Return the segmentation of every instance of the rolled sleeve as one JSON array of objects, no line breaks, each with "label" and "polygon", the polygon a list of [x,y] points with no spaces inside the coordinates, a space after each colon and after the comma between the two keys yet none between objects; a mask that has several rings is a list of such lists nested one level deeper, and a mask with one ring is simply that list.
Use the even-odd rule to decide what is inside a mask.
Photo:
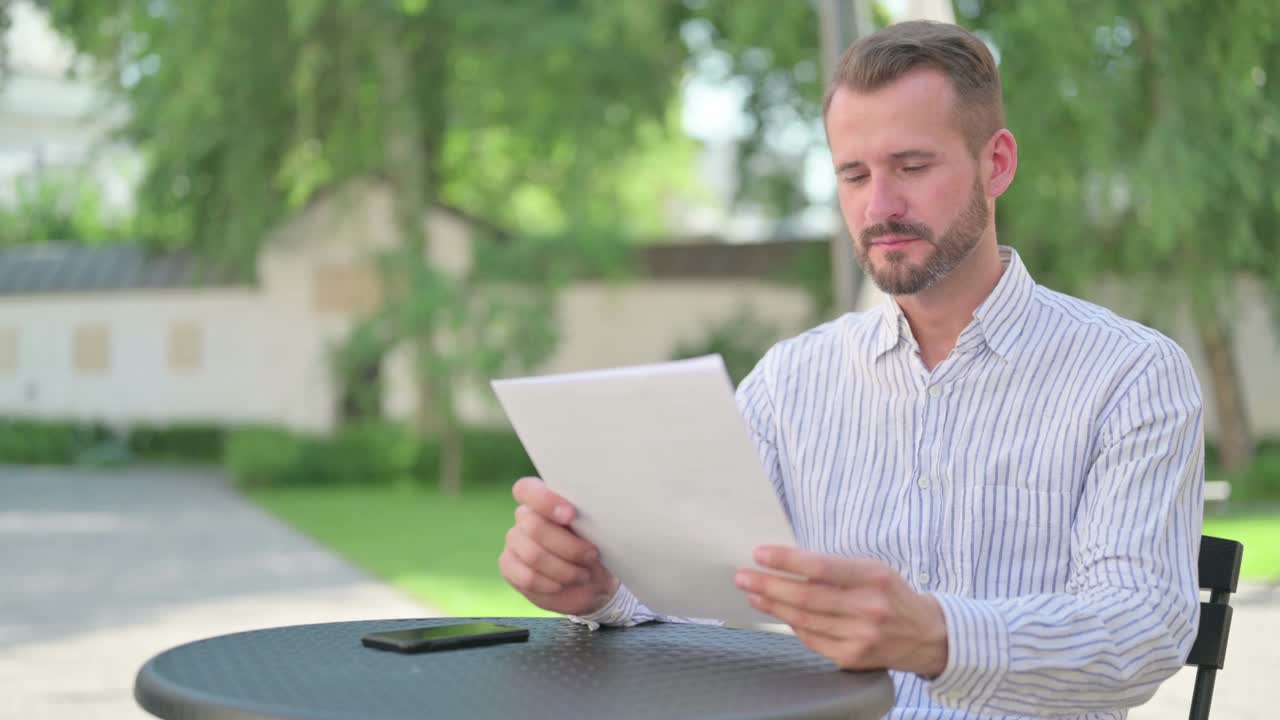
[{"label": "rolled sleeve", "polygon": [[645,610],[633,593],[624,585],[620,584],[618,589],[608,603],[602,608],[593,613],[582,616],[568,616],[571,621],[588,626],[592,630],[596,630],[603,626],[619,626],[623,627],[632,626],[655,619],[653,615]]},{"label": "rolled sleeve", "polygon": [[936,700],[950,706],[968,709],[978,709],[986,705],[1009,670],[1010,658],[1010,643],[1008,623],[1001,613],[989,603],[946,594],[934,594],[943,611],[948,637],[948,656],[945,671],[930,683],[930,691]]}]

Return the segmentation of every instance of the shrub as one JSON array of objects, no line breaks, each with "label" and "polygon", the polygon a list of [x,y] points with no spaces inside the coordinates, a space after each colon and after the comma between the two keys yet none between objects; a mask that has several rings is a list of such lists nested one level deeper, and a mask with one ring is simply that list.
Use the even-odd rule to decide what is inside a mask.
[{"label": "shrub", "polygon": [[[519,477],[534,474],[535,469],[518,438],[513,432],[502,430],[472,429],[464,432],[463,463],[463,487],[484,487],[509,486]],[[422,440],[415,473],[422,483],[434,486],[438,475],[440,446],[436,437]]]},{"label": "shrub", "polygon": [[222,427],[206,424],[179,424],[170,426],[141,425],[130,428],[128,435],[128,446],[131,456],[142,459],[191,462],[218,463],[223,457],[227,430]]},{"label": "shrub", "polygon": [[342,428],[329,439],[314,439],[310,445],[312,459],[321,461],[320,466],[310,468],[318,483],[325,484],[387,484],[407,481],[412,478],[420,451],[421,442],[411,429],[401,424],[371,420],[356,423]]},{"label": "shrub", "polygon": [[782,335],[777,328],[762,321],[746,308],[742,308],[734,315],[710,328],[700,341],[683,343],[677,346],[671,355],[673,360],[716,354],[721,355],[735,388],[754,367],[769,348]]},{"label": "shrub", "polygon": [[16,465],[68,465],[75,461],[84,441],[84,428],[75,423],[56,423],[56,421],[34,420],[0,419],[0,462],[11,462]]},{"label": "shrub", "polygon": [[1280,500],[1280,445],[1272,444],[1260,444],[1254,462],[1248,467],[1224,478],[1232,484],[1232,499],[1251,500]]},{"label": "shrub", "polygon": [[289,485],[309,483],[303,466],[306,456],[307,444],[301,436],[285,429],[264,426],[240,429],[230,433],[225,444],[224,462],[227,470],[239,484],[248,486]]}]

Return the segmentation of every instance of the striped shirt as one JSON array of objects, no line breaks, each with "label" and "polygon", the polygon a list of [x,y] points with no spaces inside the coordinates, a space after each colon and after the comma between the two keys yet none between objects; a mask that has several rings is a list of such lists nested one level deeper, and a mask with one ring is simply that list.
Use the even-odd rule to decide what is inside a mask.
[{"label": "striped shirt", "polygon": [[[1197,381],[1186,354],[1169,338],[1101,308],[1037,285],[1012,248],[1000,247],[1005,272],[944,361],[929,371],[900,308],[891,297],[880,309],[850,314],[774,346],[738,388],[739,404],[801,548],[835,555],[876,558],[897,570],[916,590],[933,594],[943,609],[949,644],[946,670],[934,680],[894,671],[896,701],[890,718],[934,720],[998,716],[1051,715],[1091,719],[1122,718],[1183,665],[1198,623],[1197,553],[1201,528],[1203,473],[1202,403]],[[623,587],[607,607],[583,620],[618,625],[673,619],[653,614]]]}]

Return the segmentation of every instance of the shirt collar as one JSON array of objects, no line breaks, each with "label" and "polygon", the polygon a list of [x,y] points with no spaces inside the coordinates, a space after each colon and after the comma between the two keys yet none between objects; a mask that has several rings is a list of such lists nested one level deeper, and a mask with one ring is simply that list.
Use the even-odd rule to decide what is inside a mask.
[{"label": "shirt collar", "polygon": [[[957,339],[957,349],[963,351],[984,343],[1004,359],[1008,359],[1016,347],[1036,284],[1015,250],[1008,246],[999,246],[999,254],[1005,269],[995,288],[974,312],[973,319]],[[893,296],[886,296],[881,309],[881,321],[875,337],[873,351],[876,360],[903,341],[912,346],[916,344],[905,315]]]}]

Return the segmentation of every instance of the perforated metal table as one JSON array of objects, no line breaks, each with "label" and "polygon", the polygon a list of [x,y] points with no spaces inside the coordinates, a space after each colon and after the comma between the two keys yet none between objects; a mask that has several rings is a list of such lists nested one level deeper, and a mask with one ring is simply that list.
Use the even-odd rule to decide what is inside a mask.
[{"label": "perforated metal table", "polygon": [[501,719],[674,718],[836,718],[858,720],[883,717],[893,703],[893,685],[886,672],[844,673],[788,635],[696,625],[652,624],[593,632],[565,619],[519,618],[472,618],[529,628],[529,642],[409,655],[364,648],[359,639],[370,631],[457,622],[465,619],[389,620],[291,626],[222,636],[181,645],[155,656],[141,668],[135,682],[135,698],[146,711],[169,720],[306,720],[430,718]]}]

